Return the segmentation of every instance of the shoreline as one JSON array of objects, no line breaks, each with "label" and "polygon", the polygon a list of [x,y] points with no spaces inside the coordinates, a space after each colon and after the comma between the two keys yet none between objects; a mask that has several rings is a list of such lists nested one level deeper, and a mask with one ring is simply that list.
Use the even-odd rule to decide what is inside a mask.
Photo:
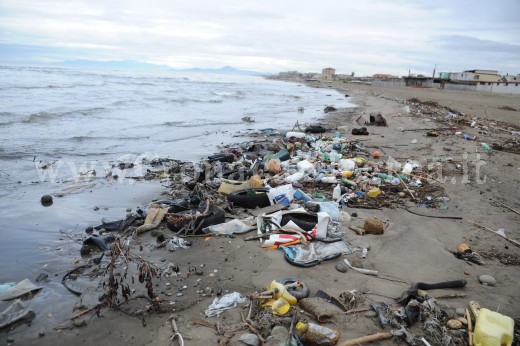
[{"label": "shoreline", "polygon": [[[376,217],[390,221],[390,226],[383,236],[359,236],[347,229],[343,230],[347,240],[365,241],[371,245],[364,268],[375,269],[408,282],[435,282],[463,278],[469,281],[464,292],[468,297],[441,301],[450,308],[463,307],[466,301],[477,300],[482,306],[495,310],[500,303],[502,313],[518,318],[520,307],[517,290],[520,284],[516,266],[505,266],[497,260],[489,260],[485,266],[470,266],[448,252],[464,241],[479,250],[495,247],[496,252],[520,255],[519,249],[508,245],[503,239],[479,230],[464,221],[429,219],[410,214],[401,209],[386,208],[382,210],[346,209],[359,215],[352,219],[352,225],[367,217]],[[491,203],[489,199],[501,199],[505,204],[518,208],[514,191],[508,187],[517,185],[518,159],[514,154],[492,150],[492,155],[479,149],[479,142],[465,140],[450,133],[434,138],[426,137],[425,131],[399,131],[440,126],[427,117],[414,117],[403,114],[403,105],[395,100],[370,95],[371,91],[346,88],[342,93],[353,91],[355,103],[362,105],[350,111],[333,112],[324,115],[324,124],[344,124],[346,116],[353,115],[347,120],[348,132],[355,126],[354,115],[367,115],[373,111],[380,111],[387,119],[389,127],[368,126],[367,146],[384,148],[384,158],[446,158],[450,156],[459,159],[465,153],[480,154],[492,164],[485,167],[493,188],[476,184],[472,173],[468,184],[457,182],[443,184],[450,198],[448,211],[434,211],[444,215],[455,214],[483,222],[491,228],[505,228],[513,238],[517,221],[516,216]],[[397,297],[407,285],[367,277],[351,271],[343,275],[334,269],[334,260],[312,268],[297,268],[286,263],[278,252],[269,252],[259,248],[257,243],[242,241],[243,235],[233,239],[214,237],[208,241],[195,237],[190,249],[163,254],[146,251],[140,255],[158,262],[162,260],[192,264],[206,264],[200,285],[191,277],[172,285],[178,287],[187,282],[191,290],[220,287],[230,292],[236,291],[246,294],[264,287],[275,277],[282,275],[297,276],[306,282],[315,293],[319,288],[335,296],[348,289],[369,290],[384,296]],[[126,316],[109,309],[103,309],[104,318],[93,318],[86,328],[79,328],[68,331],[48,333],[42,340],[36,337],[37,331],[27,329],[35,338],[26,338],[26,344],[80,339],[87,344],[95,343],[104,344],[125,340],[130,344],[163,344],[171,335],[171,329],[167,323],[167,314],[149,314],[145,328],[139,319]],[[177,314],[179,328],[185,337],[191,338],[189,344],[206,344],[217,339],[212,330],[192,324],[192,318],[200,316],[214,297],[199,297],[193,292],[186,292],[185,304],[194,305]],[[378,332],[380,328],[373,316],[358,315],[337,320],[336,327],[345,339]],[[492,274],[499,283],[493,288],[481,285],[476,278],[482,274]],[[144,234],[131,243],[133,248],[152,243],[156,239],[149,234]],[[227,323],[239,323],[238,308],[225,313]],[[476,129],[468,128],[471,132],[483,138],[507,136],[499,133],[482,134]],[[95,304],[94,294],[82,303]],[[332,186],[318,188],[327,190],[330,195]],[[343,133],[348,138],[354,137],[349,133]],[[375,300],[391,300],[370,297]],[[223,318],[211,318],[216,322]],[[216,275],[208,276],[214,270]]]}]

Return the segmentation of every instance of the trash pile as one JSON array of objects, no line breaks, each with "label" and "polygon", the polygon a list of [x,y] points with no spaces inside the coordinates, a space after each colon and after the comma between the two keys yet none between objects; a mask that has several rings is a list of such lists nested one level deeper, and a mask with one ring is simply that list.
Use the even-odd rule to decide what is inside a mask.
[{"label": "trash pile", "polygon": [[[138,297],[149,304],[137,316],[152,312],[178,312],[210,297],[214,299],[205,310],[205,317],[216,318],[225,311],[248,304],[248,315],[241,314],[241,326],[228,326],[205,319],[194,319],[192,323],[213,329],[226,342],[240,331],[247,330],[238,340],[246,345],[337,345],[342,335],[325,323],[339,323],[349,315],[373,310],[383,332],[345,341],[340,345],[357,345],[397,337],[412,345],[447,345],[463,344],[473,336],[475,341],[502,335],[513,335],[510,318],[500,315],[505,322],[498,327],[481,327],[490,321],[477,313],[459,318],[438,303],[442,296],[430,296],[428,290],[465,287],[467,281],[459,280],[437,283],[414,283],[390,306],[381,301],[365,304],[368,293],[350,289],[335,298],[323,291],[311,292],[304,280],[294,277],[278,277],[256,292],[229,292],[204,286],[204,271],[203,266],[179,265],[170,262],[150,263],[136,252],[136,243],[143,252],[140,236],[150,233],[157,240],[148,247],[151,252],[163,249],[178,253],[192,248],[194,243],[187,238],[222,236],[233,238],[241,234],[256,232],[241,238],[245,241],[257,241],[263,250],[278,250],[279,256],[292,265],[307,268],[354,253],[363,259],[369,255],[369,247],[348,241],[346,230],[350,229],[358,235],[382,235],[389,226],[388,221],[369,217],[357,225],[351,224],[352,209],[401,208],[412,213],[411,206],[442,210],[447,209],[450,199],[428,170],[412,160],[401,162],[385,156],[382,149],[369,150],[360,138],[327,132],[319,125],[307,127],[307,132],[293,130],[282,134],[272,129],[261,130],[255,140],[222,147],[220,152],[198,162],[183,162],[172,160],[156,160],[146,176],[170,179],[169,196],[141,206],[121,220],[109,222],[87,229],[89,237],[82,242],[81,255],[90,258],[89,264],[72,269],[63,278],[62,283],[71,292],[79,296],[82,290],[69,284],[80,275],[102,278],[100,286],[105,292],[97,305],[80,313],[78,317],[108,307],[116,309]],[[161,299],[154,288],[164,279],[167,287],[174,287],[170,280],[175,278],[185,280],[176,293],[168,291],[165,295],[181,297],[190,284],[197,288],[197,299],[182,306],[174,301]],[[353,261],[342,258],[335,266],[339,272],[353,271],[359,274],[386,278],[378,271],[360,267]],[[483,257],[462,243],[454,254],[464,260],[484,264]],[[386,126],[386,118],[376,112],[365,125]],[[175,320],[171,319],[175,339],[184,342]],[[146,294],[140,294],[135,280],[146,288]],[[366,127],[356,133],[362,137],[368,134]]]}]

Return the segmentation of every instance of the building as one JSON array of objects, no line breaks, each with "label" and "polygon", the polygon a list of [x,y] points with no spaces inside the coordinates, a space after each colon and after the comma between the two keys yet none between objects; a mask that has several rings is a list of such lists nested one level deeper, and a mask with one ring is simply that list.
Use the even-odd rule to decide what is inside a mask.
[{"label": "building", "polygon": [[482,70],[476,69],[474,70],[467,70],[463,72],[459,73],[452,73],[450,76],[452,81],[465,82],[475,83],[482,82],[496,82],[500,81],[501,77],[496,70]]},{"label": "building", "polygon": [[334,77],[335,73],[335,69],[333,68],[327,67],[329,68],[324,68],[322,71],[322,78],[325,79],[332,79]]},{"label": "building", "polygon": [[406,86],[410,87],[429,88],[433,87],[433,78],[420,75],[418,76],[413,76],[403,77]]},{"label": "building", "polygon": [[439,72],[439,78],[442,80],[449,80],[450,78],[450,73],[448,72]]},{"label": "building", "polygon": [[286,72],[280,72],[278,75],[279,78],[286,79],[293,79],[300,78],[302,74],[297,71],[288,71]]},{"label": "building", "polygon": [[506,74],[508,75],[503,76],[501,81],[503,82],[510,83],[520,83],[520,74],[518,75],[512,75]]}]

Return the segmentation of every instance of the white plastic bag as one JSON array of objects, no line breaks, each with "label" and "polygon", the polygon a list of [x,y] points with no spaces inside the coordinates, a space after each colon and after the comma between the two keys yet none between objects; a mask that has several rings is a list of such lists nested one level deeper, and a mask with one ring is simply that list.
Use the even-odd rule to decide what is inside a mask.
[{"label": "white plastic bag", "polygon": [[234,292],[225,295],[219,299],[220,298],[215,298],[212,304],[208,308],[205,313],[207,317],[218,316],[222,312],[228,309],[234,308],[239,304],[243,303],[247,300],[244,298],[242,298],[238,292]]}]

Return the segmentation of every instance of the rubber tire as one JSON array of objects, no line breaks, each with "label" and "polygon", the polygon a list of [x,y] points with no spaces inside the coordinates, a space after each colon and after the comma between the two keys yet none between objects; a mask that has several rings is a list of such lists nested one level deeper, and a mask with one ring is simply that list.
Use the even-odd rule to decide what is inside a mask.
[{"label": "rubber tire", "polygon": [[310,290],[306,284],[300,280],[294,277],[286,276],[282,276],[284,277],[279,277],[274,280],[284,285],[287,283],[298,282],[302,285],[301,291],[297,291],[293,290],[289,291],[290,294],[298,300],[309,297],[310,293]]},{"label": "rubber tire", "polygon": [[328,131],[327,129],[320,125],[312,125],[308,127],[305,130],[306,133],[324,133]]},{"label": "rubber tire", "polygon": [[[242,207],[248,209],[254,209],[257,207],[261,208],[266,207],[271,205],[267,193],[270,190],[267,188],[252,188],[250,189],[245,189],[233,192],[228,195],[228,202],[232,204],[235,207]],[[246,193],[252,190],[258,192],[266,192],[264,193],[250,196]]]},{"label": "rubber tire", "polygon": [[219,162],[224,162],[231,163],[235,161],[235,158],[233,154],[217,154],[208,157],[208,160],[210,163],[218,161]]},{"label": "rubber tire", "polygon": [[249,169],[241,169],[239,170],[233,170],[222,173],[222,178],[238,181],[245,181],[249,179],[249,178],[253,176],[253,171]]}]

